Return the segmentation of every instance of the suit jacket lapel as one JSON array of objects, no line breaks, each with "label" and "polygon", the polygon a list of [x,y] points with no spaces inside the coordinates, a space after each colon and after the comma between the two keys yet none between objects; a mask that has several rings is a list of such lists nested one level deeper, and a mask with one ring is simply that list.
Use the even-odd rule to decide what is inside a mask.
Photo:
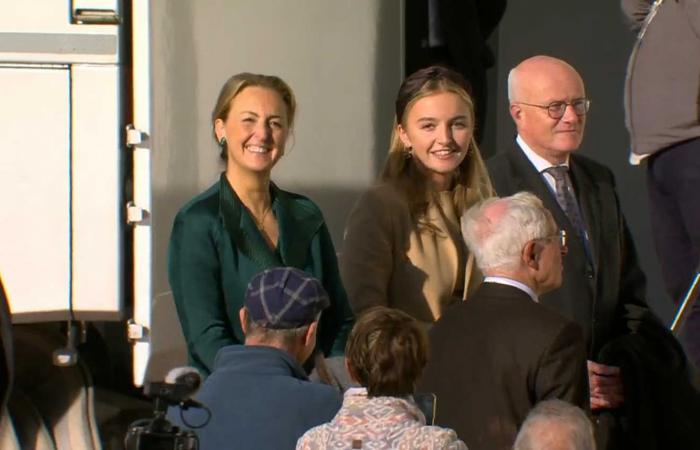
[{"label": "suit jacket lapel", "polygon": [[[572,237],[576,232],[573,225],[557,202],[554,194],[550,189],[541,175],[535,168],[517,144],[515,144],[513,151],[507,154],[516,169],[512,175],[515,179],[514,182],[515,192],[524,190],[532,192],[540,198],[553,215],[556,222]],[[576,155],[571,155],[570,162],[570,172],[581,211],[587,224],[593,269],[597,271],[597,263],[598,247],[600,240],[600,228],[596,218],[600,217],[601,211],[596,185],[577,161]]]},{"label": "suit jacket lapel", "polygon": [[295,199],[294,195],[280,189],[272,183],[272,190],[275,200],[273,206],[278,222],[279,235],[278,248],[283,263],[287,266],[302,268],[306,265],[312,240],[317,234],[324,222],[322,217],[315,208],[307,207],[306,202]]}]

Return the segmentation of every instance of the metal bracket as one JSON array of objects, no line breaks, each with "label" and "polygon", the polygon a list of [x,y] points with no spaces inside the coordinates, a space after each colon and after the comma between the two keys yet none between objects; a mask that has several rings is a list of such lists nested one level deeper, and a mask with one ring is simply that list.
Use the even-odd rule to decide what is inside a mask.
[{"label": "metal bracket", "polygon": [[[126,133],[126,145],[130,148],[141,148],[148,149],[148,143],[150,138],[148,134],[134,127],[133,124],[128,124],[125,129]],[[149,211],[137,205],[132,200],[126,204],[126,220],[128,224],[133,225],[146,224],[149,219]]]},{"label": "metal bracket", "polygon": [[131,148],[134,147],[145,147],[151,137],[148,134],[140,130],[135,128],[131,123],[126,126],[126,145]]},{"label": "metal bracket", "polygon": [[116,11],[112,10],[92,9],[76,9],[73,13],[72,19],[74,24],[89,25],[117,25],[122,21]]},{"label": "metal bracket", "polygon": [[148,336],[149,332],[148,328],[135,322],[134,319],[129,319],[127,322],[127,339],[133,343],[137,341],[144,341]]},{"label": "metal bracket", "polygon": [[149,214],[148,211],[136,205],[133,201],[129,201],[126,206],[126,220],[128,224],[133,225],[145,224],[147,222]]}]

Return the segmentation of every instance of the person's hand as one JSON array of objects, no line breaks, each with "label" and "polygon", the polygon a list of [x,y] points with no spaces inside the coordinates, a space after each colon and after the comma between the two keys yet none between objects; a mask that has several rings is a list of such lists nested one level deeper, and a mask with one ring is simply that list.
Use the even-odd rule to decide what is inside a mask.
[{"label": "person's hand", "polygon": [[612,409],[620,407],[624,401],[624,391],[619,367],[603,365],[589,360],[587,364],[590,394],[590,406],[592,411],[600,409]]}]

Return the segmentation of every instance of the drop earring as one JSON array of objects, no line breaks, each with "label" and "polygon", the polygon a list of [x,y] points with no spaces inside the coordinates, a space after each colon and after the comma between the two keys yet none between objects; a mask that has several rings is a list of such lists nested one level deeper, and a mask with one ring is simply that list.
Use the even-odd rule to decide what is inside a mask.
[{"label": "drop earring", "polygon": [[405,158],[407,159],[411,159],[413,155],[413,150],[411,146],[410,146],[406,148],[405,154]]},{"label": "drop earring", "polygon": [[226,138],[222,136],[219,141],[218,143],[221,148],[225,148],[226,144]]}]

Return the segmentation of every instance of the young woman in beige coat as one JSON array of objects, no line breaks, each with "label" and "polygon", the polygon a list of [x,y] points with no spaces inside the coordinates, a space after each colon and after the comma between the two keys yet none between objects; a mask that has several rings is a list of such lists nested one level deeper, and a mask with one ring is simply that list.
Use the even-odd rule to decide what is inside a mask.
[{"label": "young woman in beige coat", "polygon": [[457,73],[444,67],[434,66],[416,71],[401,84],[395,105],[396,116],[390,151],[379,183],[364,193],[352,211],[347,224],[341,264],[341,272],[351,305],[356,315],[373,306],[382,305],[401,309],[426,324],[436,321],[451,303],[465,299],[481,280],[481,275],[477,273],[460,231],[460,217],[473,204],[493,194],[488,175],[474,138],[474,108],[463,78]]}]

